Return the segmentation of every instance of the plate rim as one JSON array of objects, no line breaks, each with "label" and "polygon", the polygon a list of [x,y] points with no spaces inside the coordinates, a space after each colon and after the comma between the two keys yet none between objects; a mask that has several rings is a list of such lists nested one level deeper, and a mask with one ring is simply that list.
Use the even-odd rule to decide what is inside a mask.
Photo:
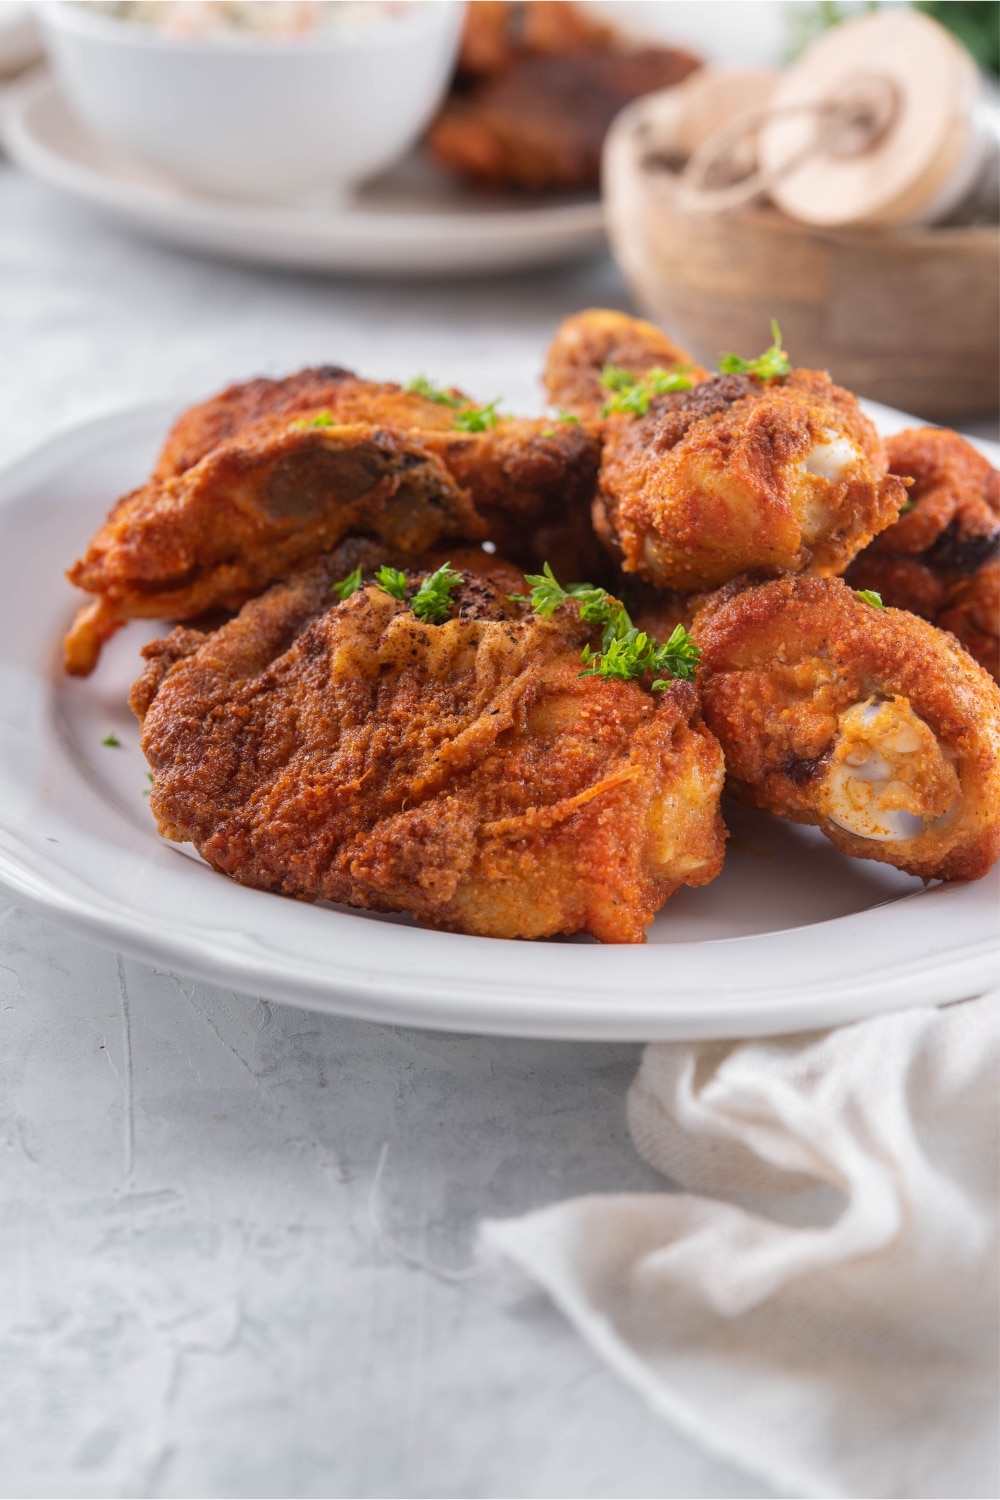
[{"label": "plate rim", "polygon": [[[352,956],[343,973],[317,978],[314,965],[289,974],[279,943],[262,952],[220,940],[218,926],[194,934],[161,916],[150,926],[149,915],[111,909],[104,893],[75,891],[71,872],[51,873],[52,858],[25,857],[22,833],[4,827],[0,831],[0,883],[18,899],[82,934],[154,963],[307,1008],[375,1021],[485,1034],[624,1041],[762,1035],[839,1024],[910,1005],[942,1003],[980,992],[995,982],[997,941],[992,932],[955,948],[931,940],[946,904],[960,900],[968,912],[991,909],[1000,872],[968,886],[940,886],[851,914],[783,931],[642,948],[502,943],[503,951],[519,950],[513,968],[537,967],[543,972],[529,993],[510,994],[509,962],[498,963],[498,940],[393,926],[403,950],[447,942],[456,961],[408,968],[400,958],[387,969],[379,955]],[[160,427],[177,405],[161,399],[67,424],[0,469],[0,513],[29,491],[124,433]],[[913,901],[920,901],[929,945],[914,956],[893,960],[892,970],[812,982],[808,990],[776,971],[762,972],[767,954],[800,948],[820,928],[846,950],[859,938],[870,952],[870,927],[878,921],[878,944],[905,943]],[[723,973],[730,953],[737,968],[748,951],[758,961],[752,986],[743,973],[729,987],[719,981],[672,995],[668,1007],[658,1014],[649,1009],[666,998],[661,980],[656,989],[633,982],[629,996],[609,1002],[605,991],[580,994],[578,975],[557,981],[555,970],[573,968],[567,954],[586,952],[590,969],[605,986],[622,954],[652,955],[632,966],[647,972],[672,958],[683,973],[708,946],[723,957],[715,970]],[[319,916],[335,945],[337,931],[354,931],[360,949],[368,949],[357,916],[289,903],[291,909]],[[221,906],[264,900],[269,896],[225,881]],[[478,959],[492,954],[496,975],[484,973]],[[52,723],[56,705],[46,693],[45,723]],[[179,857],[166,843],[151,854]],[[174,885],[172,866],[165,879]]]},{"label": "plate rim", "polygon": [[232,237],[225,249],[246,259],[268,263],[313,264],[320,270],[325,262],[305,260],[302,256],[241,246],[241,238],[249,232],[271,240],[284,235],[310,241],[314,250],[341,251],[342,262],[326,261],[330,269],[365,268],[356,257],[375,243],[380,251],[396,249],[403,239],[426,255],[447,241],[463,252],[478,252],[474,265],[466,253],[419,263],[396,259],[387,268],[397,273],[460,269],[486,270],[495,262],[478,257],[485,251],[499,254],[495,264],[514,264],[510,245],[517,239],[524,265],[543,252],[535,242],[558,237],[563,243],[560,256],[581,255],[604,242],[604,211],[600,196],[584,202],[534,205],[476,212],[377,211],[350,206],[324,213],[290,204],[259,204],[201,196],[171,185],[131,181],[96,166],[80,163],[51,144],[37,128],[34,115],[53,101],[73,113],[51,72],[46,70],[11,96],[3,113],[0,134],[12,158],[28,172],[82,201],[99,206],[143,227],[153,227],[190,245],[190,233]]}]

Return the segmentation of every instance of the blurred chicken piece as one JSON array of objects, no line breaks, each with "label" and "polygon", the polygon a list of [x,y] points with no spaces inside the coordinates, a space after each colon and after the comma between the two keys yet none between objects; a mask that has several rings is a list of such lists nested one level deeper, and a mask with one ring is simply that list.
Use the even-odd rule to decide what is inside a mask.
[{"label": "blurred chicken piece", "polygon": [[213,867],[250,886],[307,899],[322,898],[379,911],[405,911],[436,928],[490,936],[532,938],[587,931],[605,942],[639,942],[655,911],[681,884],[706,884],[722,868],[724,831],[717,806],[724,772],[720,748],[700,722],[696,688],[681,681],[655,696],[637,684],[580,676],[580,648],[594,637],[567,606],[549,621],[527,613],[481,577],[466,575],[443,624],[422,623],[409,606],[370,584],[329,608],[340,559],[323,559],[245,606],[238,616],[212,635],[182,629],[144,649],[149,664],[131,694],[154,779],[150,803],[164,838],[191,842]]},{"label": "blurred chicken piece", "polygon": [[557,188],[595,188],[599,185],[601,152],[605,135],[615,115],[635,97],[678,83],[701,64],[699,59],[679,49],[632,45],[609,26],[596,22],[571,4],[480,4],[469,6],[458,75],[448,100],[427,136],[430,152],[442,165],[482,184],[536,191]]},{"label": "blurred chicken piece", "polygon": [[734,582],[705,604],[693,627],[703,651],[700,676],[706,721],[723,745],[730,789],[739,797],[793,821],[816,824],[845,854],[882,861],[927,879],[973,879],[985,875],[1000,854],[1000,691],[987,674],[947,635],[911,614],[864,603],[841,579],[787,578],[744,589]]},{"label": "blurred chicken piece", "polygon": [[907,609],[954,633],[964,646],[999,681],[1000,670],[1000,475],[983,455],[957,433],[943,429],[928,427],[903,431],[886,441],[892,473],[915,480],[908,493],[905,513],[854,560],[846,577],[853,586],[878,591],[886,604]]},{"label": "blurred chicken piece", "polygon": [[906,495],[902,480],[891,476],[883,443],[851,394],[835,385],[822,372],[795,370],[783,378],[763,380],[749,374],[714,375],[686,391],[651,397],[646,415],[611,414],[604,423],[605,439],[594,518],[596,532],[626,573],[635,572],[656,586],[689,592],[713,588],[742,573],[758,570],[769,575],[807,570],[823,575],[839,573],[872,536],[893,522]]},{"label": "blurred chicken piece", "polygon": [[614,310],[588,309],[566,319],[560,326],[548,351],[543,379],[550,401],[567,412],[584,419],[599,419],[610,392],[602,383],[602,372],[610,366],[640,377],[654,370],[682,369],[688,373],[693,383],[706,379],[707,372],[685,351],[653,324]]},{"label": "blurred chicken piece", "polygon": [[458,63],[458,75],[463,79],[499,74],[526,55],[558,56],[576,52],[600,50],[613,45],[614,31],[577,5],[564,0],[529,0],[525,3],[515,3],[511,0],[479,0],[467,7]]},{"label": "blurred chicken piece", "polygon": [[363,381],[335,367],[325,367],[278,380],[257,380],[235,386],[184,414],[171,431],[149,484],[120,500],[68,576],[74,584],[99,598],[80,612],[66,640],[66,670],[81,675],[93,670],[103,643],[128,616],[188,619],[211,607],[235,608],[283,573],[353,531],[373,535],[398,550],[421,551],[446,538],[491,539],[503,552],[530,569],[548,558],[569,577],[598,576],[604,559],[589,522],[600,450],[597,436],[570,424],[500,417],[480,431],[455,428],[456,418],[475,405],[454,388],[429,396],[392,384]]}]

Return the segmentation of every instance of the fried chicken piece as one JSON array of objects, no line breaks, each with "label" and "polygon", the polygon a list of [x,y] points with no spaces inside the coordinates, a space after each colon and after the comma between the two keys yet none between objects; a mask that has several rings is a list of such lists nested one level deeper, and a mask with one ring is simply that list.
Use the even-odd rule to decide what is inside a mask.
[{"label": "fried chicken piece", "polygon": [[738,583],[724,589],[699,612],[694,628],[703,652],[700,677],[706,721],[724,747],[730,788],[739,797],[793,821],[816,824],[843,853],[887,863],[926,879],[975,879],[985,874],[1000,855],[1000,689],[949,635],[905,611],[881,610],[861,600],[841,579],[785,578],[740,591]]},{"label": "fried chicken piece", "polygon": [[482,536],[483,526],[467,496],[433,454],[397,434],[364,425],[305,428],[280,420],[258,423],[174,477],[154,481],[120,500],[68,577],[77,585],[100,597],[78,615],[65,641],[66,668],[84,676],[95,664],[101,645],[127,617],[191,618],[213,608],[234,609],[305,558],[330,548],[351,530],[361,530],[402,551],[422,551],[446,536]]},{"label": "fried chicken piece", "polygon": [[184,414],[169,434],[150,483],[119,502],[68,577],[99,598],[80,613],[66,641],[67,670],[83,675],[93,669],[103,642],[130,615],[188,619],[211,607],[233,608],[307,557],[328,548],[349,530],[371,533],[393,547],[419,552],[443,538],[491,539],[503,552],[530,569],[548,558],[568,576],[599,575],[603,557],[589,520],[600,452],[597,436],[568,424],[505,418],[479,432],[455,429],[456,413],[474,405],[454,388],[437,400],[394,384],[364,381],[336,367],[322,367],[279,380],[256,380],[232,387]]},{"label": "fried chicken piece", "polygon": [[926,427],[907,430],[886,441],[892,473],[913,479],[904,513],[854,560],[847,575],[852,586],[879,591],[885,603],[909,610],[953,632],[971,654],[1000,681],[1000,473],[961,435],[945,429]]},{"label": "fried chicken piece", "polygon": [[543,379],[550,401],[570,413],[584,419],[599,419],[610,392],[601,383],[602,372],[609,365],[642,377],[652,370],[681,368],[689,372],[693,382],[704,380],[708,373],[684,350],[653,324],[614,310],[588,309],[566,319],[560,326],[548,351]]},{"label": "fried chicken piece", "polygon": [[556,51],[558,36],[550,37],[549,45],[534,52],[504,44],[493,26],[492,43],[480,49],[489,71],[471,81],[460,78],[426,136],[431,153],[447,168],[488,186],[540,190],[552,187],[597,187],[600,182],[601,148],[613,117],[635,98],[676,84],[700,66],[700,58],[680,49],[655,46],[628,48],[610,33],[572,38],[567,48]]},{"label": "fried chicken piece", "polygon": [[131,693],[153,779],[150,804],[164,838],[191,842],[211,865],[246,885],[306,899],[323,898],[377,911],[406,911],[433,927],[504,938],[588,932],[606,942],[639,942],[655,911],[681,884],[705,884],[721,869],[724,833],[718,807],[724,767],[718,745],[700,722],[696,688],[680,681],[656,696],[635,683],[580,676],[580,648],[594,638],[571,607],[549,621],[527,613],[481,577],[466,575],[445,623],[425,624],[405,605],[370,584],[330,609],[330,587],[344,559],[322,559],[252,602],[213,635],[182,629],[145,649],[148,666]]},{"label": "fried chicken piece", "polygon": [[652,584],[685,592],[713,588],[742,573],[759,569],[769,575],[807,570],[824,576],[841,571],[874,534],[893,522],[906,495],[902,480],[889,475],[885,447],[853,396],[819,372],[798,369],[782,379],[762,381],[748,374],[713,376],[685,392],[653,397],[646,416],[608,416],[594,523],[598,534],[626,573],[635,571]]}]

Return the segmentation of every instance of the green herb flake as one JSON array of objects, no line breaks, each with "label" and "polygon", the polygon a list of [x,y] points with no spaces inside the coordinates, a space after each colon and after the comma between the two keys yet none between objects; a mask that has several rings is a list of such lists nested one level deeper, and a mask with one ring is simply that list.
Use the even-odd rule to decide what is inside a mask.
[{"label": "green herb flake", "polygon": [[554,438],[556,435],[556,430],[553,428],[548,428],[541,431],[540,436],[544,438]]},{"label": "green herb flake", "polygon": [[906,500],[899,509],[896,516],[902,517],[911,513],[914,509],[916,505],[916,500]]},{"label": "green herb flake", "polygon": [[399,602],[405,602],[407,589],[407,578],[404,572],[389,566],[383,566],[375,573],[375,582],[380,589],[388,594]]},{"label": "green herb flake", "polygon": [[580,425],[580,419],[578,416],[557,408],[556,421],[563,424]]},{"label": "green herb flake", "polygon": [[293,424],[296,430],[327,429],[338,425],[337,420],[329,410],[323,410],[310,417],[301,419]]},{"label": "green herb flake", "polygon": [[342,580],[331,585],[331,591],[336,594],[339,600],[345,601],[362,587],[362,571],[359,565]]},{"label": "green herb flake", "polygon": [[453,427],[457,430],[473,433],[479,433],[492,430],[499,424],[500,416],[496,410],[499,403],[499,397],[483,406],[470,406],[456,413],[453,419]]},{"label": "green herb flake", "polygon": [[147,785],[142,793],[143,797],[147,798],[150,796],[153,785],[153,773],[148,771],[146,774]]},{"label": "green herb flake", "polygon": [[120,748],[122,743],[117,736],[113,732],[109,732],[102,739],[100,743],[103,746],[115,748]]},{"label": "green herb flake", "polygon": [[452,604],[451,592],[462,583],[462,575],[454,570],[449,563],[445,563],[423,580],[411,603],[412,610],[418,618],[428,623],[440,623],[448,618]]},{"label": "green herb flake", "polygon": [[466,404],[464,398],[456,395],[449,389],[436,384],[422,375],[418,375],[415,379],[409,382],[405,388],[406,393],[419,395],[440,405],[455,409],[459,409]]},{"label": "green herb flake", "polygon": [[544,618],[551,618],[564,603],[571,602],[578,606],[581,621],[602,629],[601,651],[595,652],[588,644],[581,653],[584,670],[580,675],[620,680],[636,680],[651,672],[654,676],[652,691],[663,690],[673,678],[692,679],[702,652],[682,625],[677,625],[666,644],[658,644],[634,626],[624,605],[601,587],[583,583],[562,587],[555,578],[550,565],[546,562],[540,575],[525,575],[532,592],[528,595],[510,595],[511,601],[530,604],[533,612]]},{"label": "green herb flake", "polygon": [[602,408],[602,418],[614,414],[646,415],[651,401],[656,396],[689,390],[693,383],[689,368],[679,366],[669,371],[656,366],[641,376],[617,366],[605,364],[600,377],[601,386],[612,394]]},{"label": "green herb flake", "polygon": [[865,603],[881,611],[885,608],[880,594],[873,590],[863,589],[859,589],[854,591],[856,597]]},{"label": "green herb flake", "polygon": [[772,344],[764,353],[754,359],[747,360],[733,353],[724,354],[720,359],[719,370],[721,374],[749,374],[764,382],[788,375],[790,371],[789,357],[782,347],[781,332],[777,320],[771,320]]}]

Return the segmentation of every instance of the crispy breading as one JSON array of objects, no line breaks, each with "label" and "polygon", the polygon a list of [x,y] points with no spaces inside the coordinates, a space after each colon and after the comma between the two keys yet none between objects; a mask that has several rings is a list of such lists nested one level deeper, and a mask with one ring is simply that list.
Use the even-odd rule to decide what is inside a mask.
[{"label": "crispy breading", "polygon": [[78,617],[65,642],[67,670],[82,675],[92,669],[103,640],[127,617],[191,618],[212,608],[234,609],[307,557],[330,548],[353,529],[377,537],[388,546],[405,551],[423,551],[446,536],[483,536],[484,527],[467,496],[432,453],[392,432],[360,425],[302,429],[289,420],[271,419],[246,429],[176,476],[154,481],[120,501],[68,577],[100,599]]},{"label": "crispy breading", "polygon": [[754,587],[727,586],[704,606],[693,627],[704,654],[699,676],[706,720],[723,745],[730,789],[741,798],[794,821],[816,824],[842,852],[891,864],[924,878],[973,879],[984,875],[1000,855],[1000,691],[985,671],[948,635],[910,613],[866,604],[842,580],[786,577]]},{"label": "crispy breading", "polygon": [[579,651],[593,637],[570,606],[548,621],[532,615],[478,578],[467,575],[448,622],[424,625],[409,607],[370,585],[330,608],[330,586],[342,559],[320,559],[289,582],[275,586],[211,636],[183,628],[145,649],[148,664],[131,697],[154,776],[150,805],[165,838],[192,842],[210,864],[244,884],[306,899],[322,898],[379,911],[405,911],[434,927],[500,937],[538,937],[586,931],[607,942],[639,942],[654,912],[681,884],[705,884],[721,869],[724,833],[717,805],[724,771],[718,745],[700,722],[697,691],[682,681],[655,695],[635,683],[580,676]]},{"label": "crispy breading", "polygon": [[715,587],[746,571],[837,573],[873,536],[895,519],[906,493],[902,481],[889,475],[885,447],[853,397],[820,372],[796,370],[783,379],[763,382],[746,373],[712,377],[681,393],[654,397],[645,416],[611,415],[605,422],[605,441],[593,521],[599,535],[626,572],[636,572],[657,586],[691,592]]},{"label": "crispy breading", "polygon": [[601,384],[602,371],[609,365],[641,376],[654,369],[684,368],[695,382],[705,379],[708,373],[684,350],[653,324],[615,310],[591,308],[565,319],[558,329],[547,353],[543,379],[550,401],[558,407],[583,419],[599,419],[610,392]]},{"label": "crispy breading", "polygon": [[[599,438],[581,428],[545,420],[502,418],[482,432],[456,429],[456,407],[394,384],[365,381],[334,367],[307,370],[281,381],[258,380],[235,386],[184,414],[169,435],[149,484],[120,501],[68,577],[99,598],[80,613],[66,644],[67,670],[82,674],[92,670],[105,638],[130,615],[188,619],[211,607],[235,607],[295,565],[354,531],[375,535],[392,547],[423,551],[440,539],[490,539],[506,554],[530,569],[548,558],[569,576],[595,574],[604,558],[588,520],[599,459]],[[473,404],[453,387],[447,397],[465,409]]]},{"label": "crispy breading", "polygon": [[846,577],[855,587],[878,590],[887,604],[910,610],[953,632],[972,655],[1000,681],[1000,473],[967,441],[951,430],[926,427],[906,430],[886,440],[891,472],[913,479],[904,513],[854,560]]}]

